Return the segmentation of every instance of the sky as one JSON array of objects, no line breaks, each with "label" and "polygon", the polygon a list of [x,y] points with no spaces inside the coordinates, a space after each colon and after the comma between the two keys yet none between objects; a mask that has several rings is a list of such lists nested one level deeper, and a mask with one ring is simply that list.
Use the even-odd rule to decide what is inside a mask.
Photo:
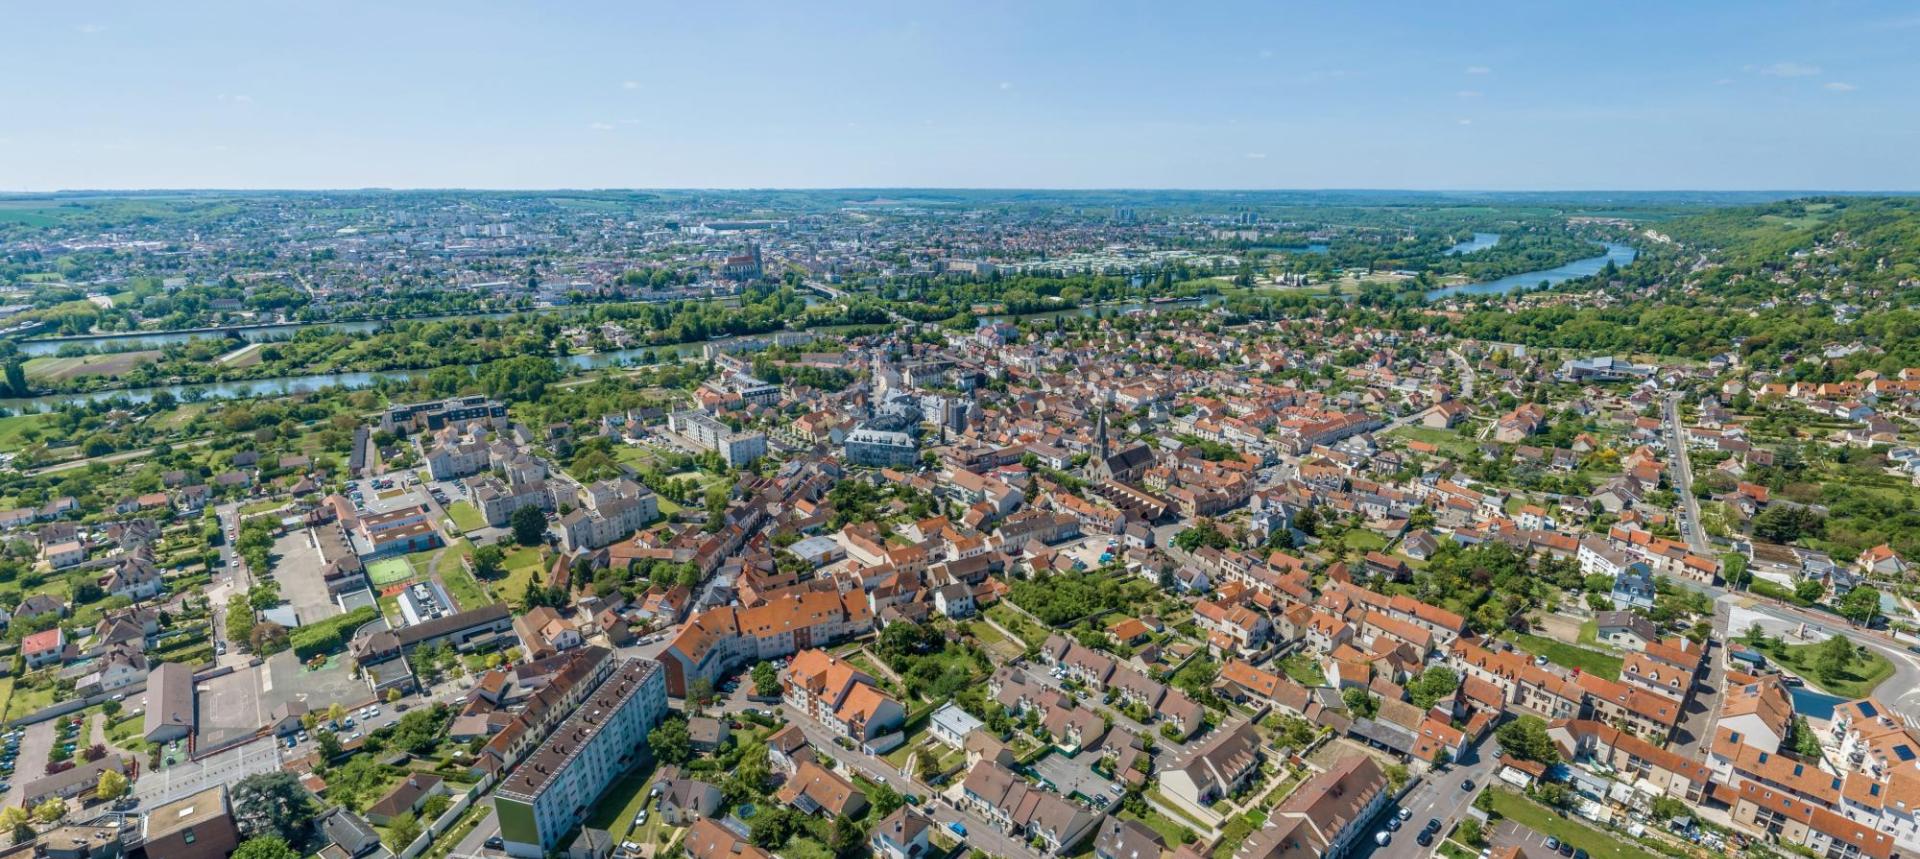
[{"label": "sky", "polygon": [[634,188],[849,187],[1612,190],[1920,190],[1920,5],[1913,2],[1311,2],[768,2],[287,2],[53,3],[0,1],[0,190],[180,188]]}]

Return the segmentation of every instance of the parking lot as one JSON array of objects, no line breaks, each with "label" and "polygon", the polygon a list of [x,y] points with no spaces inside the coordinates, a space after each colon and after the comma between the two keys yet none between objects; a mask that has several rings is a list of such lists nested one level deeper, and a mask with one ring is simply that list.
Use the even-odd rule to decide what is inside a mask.
[{"label": "parking lot", "polygon": [[1104,801],[1110,801],[1118,795],[1111,790],[1115,783],[1093,771],[1091,767],[1093,760],[1090,755],[1070,757],[1056,752],[1043,757],[1032,765],[1036,773],[1054,786],[1063,795],[1079,794],[1098,804]]},{"label": "parking lot", "polygon": [[21,786],[41,777],[55,738],[56,729],[54,721],[45,721],[9,731],[6,749],[13,757],[10,762],[13,771],[0,775],[0,783],[7,784],[7,789],[0,792],[0,802],[9,805],[17,804],[22,801]]},{"label": "parking lot", "polygon": [[1522,855],[1530,859],[1560,859],[1559,854],[1547,846],[1548,837],[1531,829],[1508,820],[1501,820],[1493,828],[1489,842],[1496,850],[1508,847],[1518,847]]},{"label": "parking lot", "polygon": [[310,710],[324,711],[335,702],[352,709],[370,702],[372,694],[363,682],[354,678],[344,659],[338,659],[318,671],[306,669],[289,650],[274,655],[258,668],[242,669],[200,684],[198,706],[198,745],[204,748],[215,748],[257,731],[280,705],[293,701],[303,701]]}]

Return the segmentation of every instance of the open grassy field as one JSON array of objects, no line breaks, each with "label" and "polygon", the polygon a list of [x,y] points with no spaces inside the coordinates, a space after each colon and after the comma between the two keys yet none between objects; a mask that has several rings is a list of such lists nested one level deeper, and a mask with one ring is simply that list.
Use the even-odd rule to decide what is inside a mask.
[{"label": "open grassy field", "polygon": [[544,550],[540,547],[519,547],[508,551],[503,562],[503,567],[506,571],[505,577],[497,587],[495,592],[508,599],[518,599],[535,573],[545,571],[545,559]]},{"label": "open grassy field", "polygon": [[1545,657],[1548,661],[1566,668],[1572,668],[1595,674],[1609,680],[1618,680],[1623,662],[1621,658],[1605,653],[1580,647],[1553,639],[1532,635],[1515,633],[1504,636],[1522,650],[1531,654]]},{"label": "open grassy field", "polygon": [[1594,859],[1654,859],[1654,854],[1637,847],[1622,837],[1593,828],[1557,813],[1516,792],[1495,788],[1488,791],[1491,796],[1495,812],[1508,819],[1542,834],[1555,837],[1577,849],[1584,849]]},{"label": "open grassy field", "polygon": [[158,349],[107,354],[66,357],[39,357],[30,359],[24,363],[22,369],[29,378],[58,382],[94,375],[117,376],[142,365],[159,361],[163,354]]},{"label": "open grassy field", "polygon": [[17,415],[0,419],[0,452],[15,451],[25,447],[27,443],[24,436],[29,428],[37,428],[43,426],[48,419],[48,415]]}]

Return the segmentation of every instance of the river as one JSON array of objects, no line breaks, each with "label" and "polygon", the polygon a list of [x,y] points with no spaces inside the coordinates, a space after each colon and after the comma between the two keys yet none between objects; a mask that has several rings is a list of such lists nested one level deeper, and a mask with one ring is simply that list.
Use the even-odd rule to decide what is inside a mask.
[{"label": "river", "polygon": [[1432,290],[1425,295],[1429,301],[1457,294],[1502,294],[1525,288],[1533,288],[1544,282],[1551,285],[1597,273],[1610,261],[1619,266],[1629,265],[1637,258],[1637,251],[1629,245],[1605,242],[1605,252],[1599,256],[1573,261],[1551,269],[1516,274],[1492,281],[1459,285]]},{"label": "river", "polygon": [[1500,241],[1500,234],[1474,232],[1471,239],[1457,243],[1446,251],[1447,255],[1468,254],[1494,247]]}]

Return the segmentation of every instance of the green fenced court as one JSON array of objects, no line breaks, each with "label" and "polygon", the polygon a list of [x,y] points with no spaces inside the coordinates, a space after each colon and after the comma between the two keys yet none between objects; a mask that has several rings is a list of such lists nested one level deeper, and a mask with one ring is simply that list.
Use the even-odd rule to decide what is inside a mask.
[{"label": "green fenced court", "polygon": [[404,558],[387,558],[372,562],[367,567],[367,574],[375,586],[380,587],[412,579],[415,575],[412,565]]}]

